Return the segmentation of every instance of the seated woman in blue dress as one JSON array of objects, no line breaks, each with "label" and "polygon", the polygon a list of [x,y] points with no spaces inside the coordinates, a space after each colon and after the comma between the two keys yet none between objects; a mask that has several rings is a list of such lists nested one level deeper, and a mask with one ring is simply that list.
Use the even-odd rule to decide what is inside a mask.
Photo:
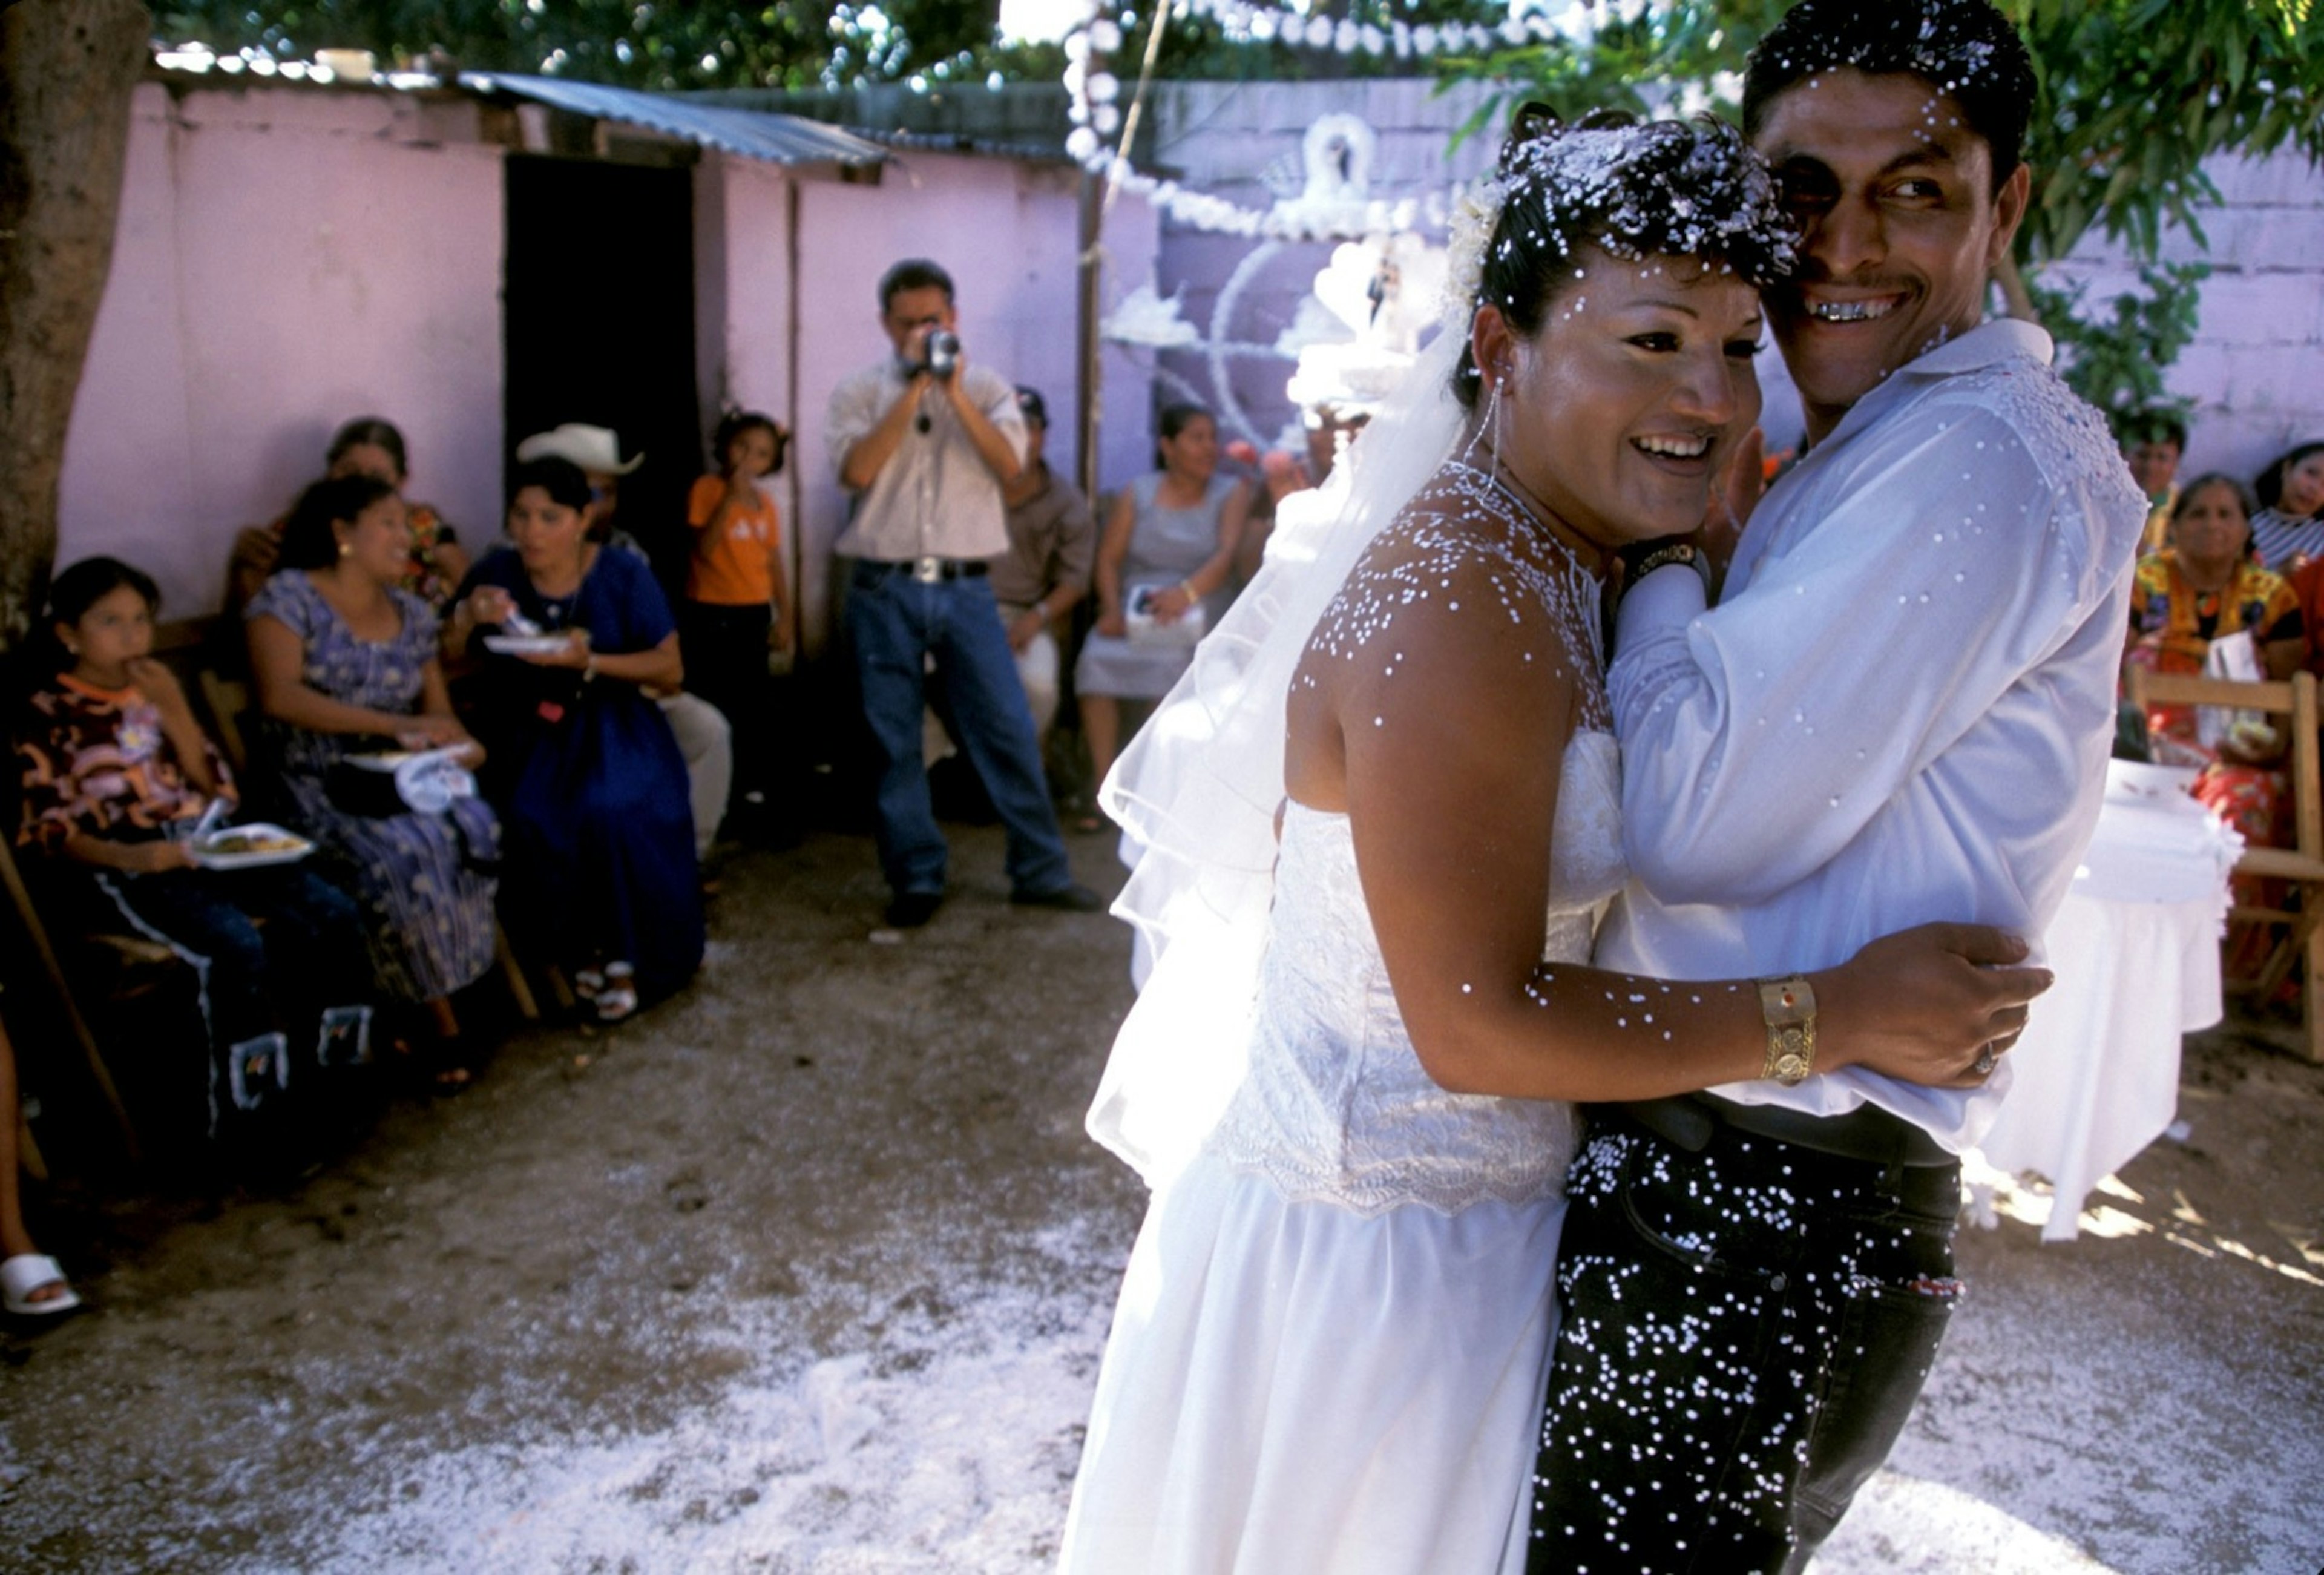
[{"label": "seated woman in blue dress", "polygon": [[[366,910],[373,973],[387,998],[421,1006],[435,1040],[428,1058],[437,1085],[448,1091],[470,1081],[452,994],[480,978],[493,963],[498,824],[488,804],[459,797],[434,814],[404,808],[383,772],[353,778],[349,757],[399,748],[411,751],[461,746],[472,769],[482,754],[454,714],[438,659],[438,619],[428,603],[399,584],[413,547],[404,503],[388,481],[358,474],[315,483],[300,497],[280,538],[280,567],[244,608],[251,668],[288,816],[343,860]],[[374,789],[368,804],[343,790],[352,786]]]},{"label": "seated woman in blue dress", "polygon": [[483,776],[486,793],[502,813],[506,847],[502,908],[513,931],[566,968],[601,1020],[616,1021],[687,982],[703,958],[704,924],[685,765],[662,714],[641,686],[677,688],[684,677],[673,614],[644,559],[587,540],[588,481],[571,463],[551,457],[518,465],[511,479],[507,547],[494,548],[469,571],[446,636],[450,646],[475,662],[476,726],[490,751]]}]

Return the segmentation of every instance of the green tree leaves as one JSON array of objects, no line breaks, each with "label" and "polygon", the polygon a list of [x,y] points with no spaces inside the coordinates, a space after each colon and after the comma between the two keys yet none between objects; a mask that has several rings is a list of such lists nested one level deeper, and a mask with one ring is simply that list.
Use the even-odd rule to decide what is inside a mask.
[{"label": "green tree leaves", "polygon": [[157,31],[171,41],[201,41],[223,52],[254,47],[280,59],[309,59],[318,47],[369,48],[387,67],[439,51],[466,69],[565,75],[623,86],[666,89],[757,87],[813,88],[929,73],[953,77],[995,54],[999,1],[905,0],[837,5],[689,4],[680,0],[304,0],[271,4],[237,0],[178,0],[155,8]]}]

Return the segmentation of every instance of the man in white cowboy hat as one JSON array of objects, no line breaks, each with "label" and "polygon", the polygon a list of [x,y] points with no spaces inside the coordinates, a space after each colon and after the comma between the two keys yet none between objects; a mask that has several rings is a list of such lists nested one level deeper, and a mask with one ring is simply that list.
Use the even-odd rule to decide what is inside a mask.
[{"label": "man in white cowboy hat", "polygon": [[[682,690],[653,694],[671,728],[687,769],[697,859],[706,858],[715,839],[732,786],[733,760],[731,729],[726,718],[711,704]],[[608,544],[645,557],[642,548],[626,533],[611,525],[619,478],[634,472],[646,457],[641,452],[622,462],[617,433],[610,428],[570,421],[520,441],[514,454],[520,464],[549,457],[563,458],[582,470],[595,494],[587,527],[593,535],[603,533]]]},{"label": "man in white cowboy hat", "polygon": [[601,478],[624,476],[636,470],[645,458],[641,452],[624,462],[620,458],[618,435],[610,428],[570,421],[526,438],[517,447],[516,458],[521,463],[546,457],[563,457],[589,474],[593,485],[600,484]]}]

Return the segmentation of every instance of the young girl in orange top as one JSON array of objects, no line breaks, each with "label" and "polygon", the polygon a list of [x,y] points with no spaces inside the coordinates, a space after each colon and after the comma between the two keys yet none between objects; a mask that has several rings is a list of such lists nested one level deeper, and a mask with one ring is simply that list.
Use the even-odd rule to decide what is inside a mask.
[{"label": "young girl in orange top", "polygon": [[720,471],[699,477],[688,496],[688,521],[695,533],[685,603],[679,619],[687,687],[724,713],[733,729],[734,769],[730,810],[752,823],[735,828],[763,838],[777,829],[769,824],[773,701],[767,652],[792,649],[788,591],[771,479],[781,468],[788,435],[770,415],[739,410],[724,418],[714,438]]}]

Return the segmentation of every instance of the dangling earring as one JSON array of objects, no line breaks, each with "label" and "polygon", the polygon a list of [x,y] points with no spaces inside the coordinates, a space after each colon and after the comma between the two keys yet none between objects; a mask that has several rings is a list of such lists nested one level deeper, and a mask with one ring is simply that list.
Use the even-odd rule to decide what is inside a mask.
[{"label": "dangling earring", "polygon": [[1499,456],[1499,404],[1503,383],[1501,378],[1496,377],[1487,387],[1487,404],[1462,452],[1462,462],[1472,465],[1477,447],[1487,440],[1487,428],[1492,428],[1490,450],[1497,463]]},{"label": "dangling earring", "polygon": [[338,542],[337,547],[338,557],[343,559],[352,556],[353,547],[351,542],[343,539]]},{"label": "dangling earring", "polygon": [[1497,378],[1490,413],[1493,427],[1492,449],[1497,465],[1506,465],[1502,424],[1504,409],[1499,397],[1505,385],[1505,377]]}]

